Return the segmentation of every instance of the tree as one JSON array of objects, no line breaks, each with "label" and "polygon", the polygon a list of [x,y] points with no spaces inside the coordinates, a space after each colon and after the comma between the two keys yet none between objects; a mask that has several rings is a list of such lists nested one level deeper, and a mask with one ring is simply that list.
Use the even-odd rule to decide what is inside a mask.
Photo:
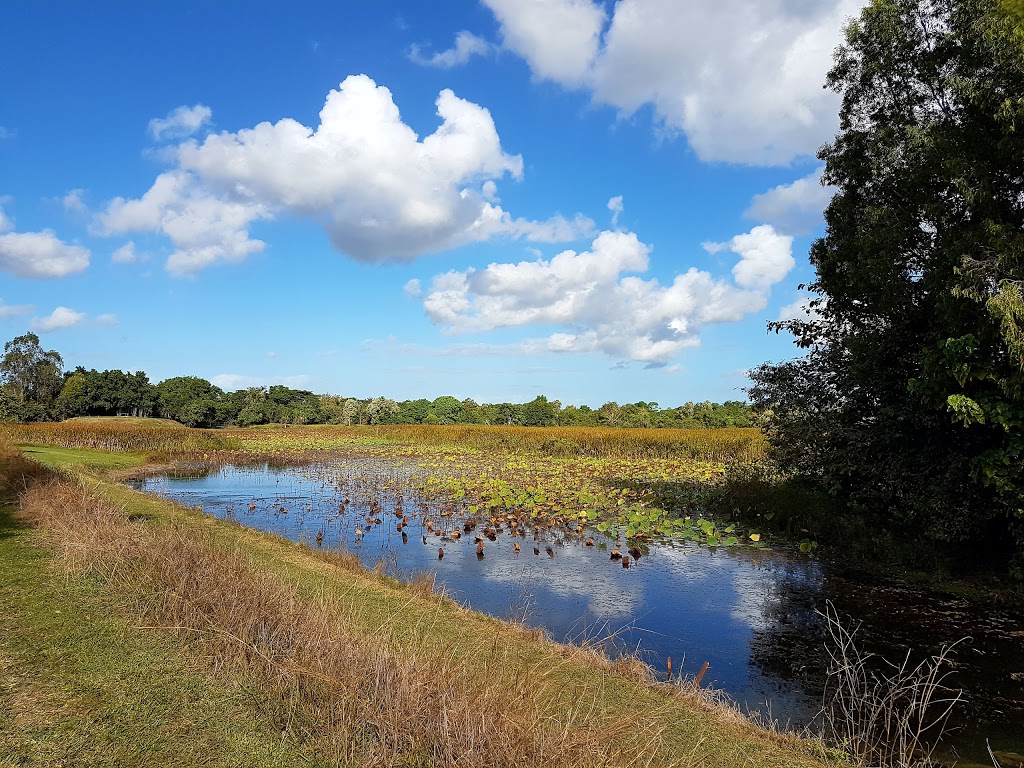
[{"label": "tree", "polygon": [[159,411],[163,417],[177,420],[189,426],[197,426],[208,427],[223,422],[225,414],[220,407],[230,407],[221,390],[206,380],[198,377],[188,376],[172,378],[162,381],[156,387]]},{"label": "tree", "polygon": [[756,369],[750,394],[755,405],[772,413],[768,427],[774,455],[785,467],[818,480],[859,508],[943,540],[998,539],[1024,515],[1024,369],[1024,34],[999,0],[875,0],[849,25],[827,84],[843,95],[839,135],[818,154],[826,164],[822,181],[838,189],[825,214],[827,234],[813,244],[810,256],[817,273],[807,318],[772,325],[792,332],[805,357]]},{"label": "tree", "polygon": [[45,413],[53,399],[60,391],[62,383],[63,360],[58,352],[42,350],[38,336],[30,332],[7,342],[4,347],[4,354],[0,362],[0,380],[8,394],[17,404],[15,410],[31,415],[30,419],[45,418]]},{"label": "tree", "polygon": [[520,411],[520,424],[527,426],[555,426],[558,414],[561,409],[560,401],[549,401],[545,395],[538,395],[535,399],[522,405]]}]

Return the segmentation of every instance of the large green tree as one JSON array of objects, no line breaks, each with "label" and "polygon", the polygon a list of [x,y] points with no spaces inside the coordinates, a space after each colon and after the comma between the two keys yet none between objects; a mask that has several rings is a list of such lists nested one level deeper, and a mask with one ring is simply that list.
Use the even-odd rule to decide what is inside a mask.
[{"label": "large green tree", "polygon": [[943,540],[1002,539],[1024,512],[1024,314],[1024,47],[1012,5],[998,0],[873,0],[847,28],[845,45],[839,49],[827,84],[843,95],[839,134],[818,155],[826,163],[823,180],[838,189],[826,212],[827,233],[811,247],[811,261],[817,272],[809,316],[781,324],[807,352],[804,358],[755,370],[751,398],[770,413],[769,430],[776,457],[788,468],[817,479],[859,507]]},{"label": "large green tree", "polygon": [[63,383],[63,360],[58,352],[42,350],[38,335],[30,332],[15,338],[5,344],[3,356],[0,360],[0,379],[11,403],[10,411],[17,420],[34,420],[46,418],[51,403],[60,390]]}]

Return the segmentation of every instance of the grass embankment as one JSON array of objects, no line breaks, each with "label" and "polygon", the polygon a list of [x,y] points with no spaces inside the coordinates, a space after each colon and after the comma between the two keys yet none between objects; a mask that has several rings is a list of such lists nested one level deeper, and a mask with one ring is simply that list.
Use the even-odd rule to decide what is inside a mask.
[{"label": "grass embankment", "polygon": [[[142,740],[153,755],[206,743],[210,759],[153,760],[152,764],[259,764],[273,744],[282,752],[268,760],[277,764],[408,765],[539,765],[821,766],[809,745],[762,732],[683,688],[653,684],[641,665],[612,663],[588,651],[553,644],[522,629],[479,615],[432,595],[422,585],[405,587],[362,570],[348,559],[214,520],[110,483],[83,469],[77,476],[30,490],[23,498],[23,509],[40,530],[18,529],[4,541],[23,562],[2,594],[13,607],[4,651],[7,705],[13,713],[3,725],[4,749],[15,756],[27,749],[16,722],[27,707],[41,722],[62,723],[66,697],[35,695],[37,687],[86,685],[94,672],[116,682],[118,669],[134,668],[147,706],[141,714],[118,706],[115,682],[109,696],[97,695],[82,710],[106,727],[77,729],[84,754],[104,752],[106,740],[121,747],[114,764],[144,764],[124,751]],[[57,724],[35,730],[31,747],[40,755],[55,754],[63,741]],[[56,466],[98,464],[100,457],[44,451],[36,456]],[[52,632],[51,611],[76,614],[63,620],[72,636]],[[52,665],[33,647],[40,642],[71,666]],[[232,724],[249,729],[231,739],[216,730]],[[195,719],[195,738],[177,727]],[[123,645],[126,649],[122,666],[110,651]],[[94,653],[104,662],[70,663]],[[219,696],[227,703],[203,705]]]},{"label": "grass embankment", "polygon": [[41,480],[39,467],[11,454],[0,455],[0,765],[81,766],[277,766],[300,763],[300,751],[265,726],[239,678],[233,685],[220,682],[186,661],[173,638],[139,631],[103,582],[84,574],[70,575],[55,554],[47,533],[15,520],[17,496],[32,479]]}]

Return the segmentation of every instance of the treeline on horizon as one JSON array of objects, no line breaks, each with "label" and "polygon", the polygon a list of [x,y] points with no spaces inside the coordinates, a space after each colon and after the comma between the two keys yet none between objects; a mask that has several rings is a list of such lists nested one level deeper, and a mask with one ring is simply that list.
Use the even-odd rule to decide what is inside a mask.
[{"label": "treeline on horizon", "polygon": [[305,425],[312,424],[368,425],[379,424],[478,424],[534,426],[599,426],[641,428],[698,428],[757,427],[757,414],[743,401],[688,403],[664,410],[655,402],[606,403],[597,408],[567,405],[540,395],[526,403],[481,403],[449,396],[399,401],[384,397],[358,398],[316,393],[280,385],[226,391],[197,376],[177,376],[154,384],[144,371],[98,370],[79,367],[65,373],[59,352],[41,350],[38,337],[30,333],[8,342],[0,366],[0,422],[58,421],[83,416],[127,416],[168,418],[192,427],[250,426],[273,423]]}]

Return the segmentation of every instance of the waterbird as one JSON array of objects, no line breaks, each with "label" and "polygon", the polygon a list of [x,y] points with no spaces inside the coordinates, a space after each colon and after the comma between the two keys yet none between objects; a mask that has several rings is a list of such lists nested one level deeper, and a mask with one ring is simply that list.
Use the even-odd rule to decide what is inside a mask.
[{"label": "waterbird", "polygon": [[553,549],[549,544],[545,549],[546,552],[549,557],[549,558],[553,558],[555,554]]},{"label": "waterbird", "polygon": [[518,542],[514,542],[513,545],[514,550],[517,554],[520,553],[521,549],[520,550],[520,545]]},{"label": "waterbird", "polygon": [[617,549],[612,549],[610,553],[610,560],[617,560],[622,558],[622,553]]},{"label": "waterbird", "polygon": [[642,551],[639,546],[634,545],[629,548],[629,554],[633,556],[634,560],[639,560],[642,554]]},{"label": "waterbird", "polygon": [[588,547],[592,547],[594,546],[594,542],[593,538],[588,537],[585,541],[585,545]]},{"label": "waterbird", "polygon": [[407,533],[403,531],[402,534],[402,541],[405,545],[408,541],[408,535]]},{"label": "waterbird", "polygon": [[438,551],[438,560],[443,560],[444,554],[444,552],[443,548],[439,548]]},{"label": "waterbird", "polygon": [[535,546],[533,550],[535,555],[539,555],[540,551],[539,547]]},{"label": "waterbird", "polygon": [[622,567],[625,568],[629,568],[630,566],[630,557],[628,556],[623,556],[622,559]]},{"label": "waterbird", "polygon": [[323,531],[321,530],[317,533],[316,538],[316,542],[318,546],[322,546],[324,537]]},{"label": "waterbird", "polygon": [[480,541],[478,544],[477,542],[476,553],[478,559],[482,559],[484,556],[485,545]]}]

